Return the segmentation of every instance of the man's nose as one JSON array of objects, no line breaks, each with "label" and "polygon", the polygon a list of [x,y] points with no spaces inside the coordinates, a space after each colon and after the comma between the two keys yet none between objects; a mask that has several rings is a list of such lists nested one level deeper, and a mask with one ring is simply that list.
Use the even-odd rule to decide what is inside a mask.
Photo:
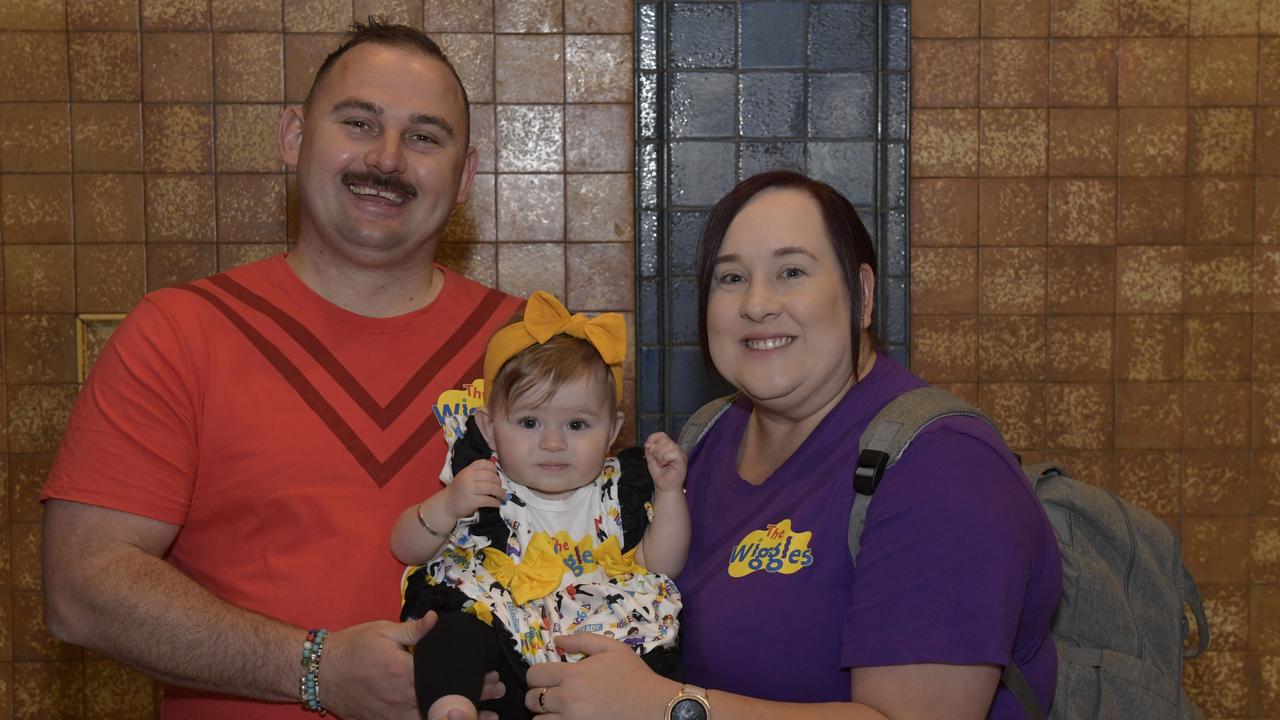
[{"label": "man's nose", "polygon": [[369,150],[366,156],[366,163],[383,174],[394,174],[403,172],[405,168],[405,158],[403,145],[401,139],[398,135],[388,133],[382,135]]}]

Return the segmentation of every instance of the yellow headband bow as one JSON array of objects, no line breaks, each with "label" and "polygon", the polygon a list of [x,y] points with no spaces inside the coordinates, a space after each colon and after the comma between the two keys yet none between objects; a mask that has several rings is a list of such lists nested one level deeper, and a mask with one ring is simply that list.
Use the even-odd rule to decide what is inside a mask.
[{"label": "yellow headband bow", "polygon": [[488,343],[484,365],[485,388],[488,393],[493,386],[494,378],[505,362],[532,345],[545,343],[553,336],[563,334],[587,340],[596,350],[612,372],[617,402],[622,402],[622,365],[625,358],[627,332],[624,318],[618,313],[602,313],[591,319],[582,313],[571,314],[554,296],[542,291],[535,291],[527,301],[523,320],[504,327],[495,333]]}]

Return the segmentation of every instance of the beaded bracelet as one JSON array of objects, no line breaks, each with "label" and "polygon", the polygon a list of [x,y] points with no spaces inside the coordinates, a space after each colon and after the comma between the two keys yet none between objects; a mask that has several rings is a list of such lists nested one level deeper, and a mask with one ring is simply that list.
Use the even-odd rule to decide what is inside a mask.
[{"label": "beaded bracelet", "polygon": [[320,686],[319,675],[320,660],[328,630],[322,628],[310,630],[303,644],[301,662],[304,673],[299,682],[299,686],[302,706],[305,710],[318,713],[322,716],[327,715],[327,710],[321,706],[319,699]]}]

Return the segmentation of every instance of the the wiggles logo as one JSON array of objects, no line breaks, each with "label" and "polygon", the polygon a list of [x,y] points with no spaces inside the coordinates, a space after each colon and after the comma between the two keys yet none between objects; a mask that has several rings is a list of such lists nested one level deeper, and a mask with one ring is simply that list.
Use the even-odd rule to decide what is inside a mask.
[{"label": "the wiggles logo", "polygon": [[728,571],[731,577],[743,577],[760,570],[772,573],[792,574],[814,563],[813,551],[809,548],[812,532],[797,533],[792,531],[790,518],[769,526],[764,530],[757,530],[750,533],[735,547],[731,550]]},{"label": "the wiggles logo", "polygon": [[485,384],[483,379],[477,379],[472,382],[464,384],[462,389],[449,389],[440,394],[433,407],[435,417],[442,426],[460,431],[465,425],[468,417],[485,404]]}]

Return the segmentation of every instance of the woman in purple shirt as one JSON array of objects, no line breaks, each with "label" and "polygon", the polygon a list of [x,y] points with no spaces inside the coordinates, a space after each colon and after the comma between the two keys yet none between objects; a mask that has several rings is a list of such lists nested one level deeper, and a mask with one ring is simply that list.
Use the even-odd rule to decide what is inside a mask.
[{"label": "woman in purple shirt", "polygon": [[1044,708],[1052,699],[1057,661],[1049,624],[1061,590],[1060,563],[1052,530],[1010,450],[983,423],[969,418],[938,421],[925,430],[886,476],[869,510],[855,572],[846,539],[858,438],[876,413],[896,396],[925,383],[877,349],[871,334],[875,257],[870,238],[849,201],[828,186],[791,172],[771,172],[741,182],[711,212],[698,249],[703,353],[742,395],[692,451],[686,488],[694,527],[689,559],[677,583],[684,596],[686,687],[653,674],[624,644],[594,635],[558,639],[561,649],[591,655],[580,663],[539,665],[529,672],[528,707],[552,718],[894,718],[1022,718],[1022,708],[998,680],[1011,660],[1021,667]]}]

